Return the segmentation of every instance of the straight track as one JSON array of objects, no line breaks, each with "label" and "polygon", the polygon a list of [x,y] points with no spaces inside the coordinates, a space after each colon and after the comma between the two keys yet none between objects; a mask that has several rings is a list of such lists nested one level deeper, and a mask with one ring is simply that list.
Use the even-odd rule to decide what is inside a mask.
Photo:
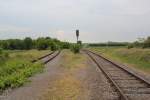
[{"label": "straight track", "polygon": [[116,63],[96,53],[88,50],[82,50],[88,54],[90,58],[94,61],[99,68],[104,74],[113,87],[114,89],[114,93],[115,91],[118,96],[118,97],[113,99],[113,98],[111,99],[116,100],[116,99],[119,100],[150,100],[150,82],[146,80],[142,77],[128,70]]}]

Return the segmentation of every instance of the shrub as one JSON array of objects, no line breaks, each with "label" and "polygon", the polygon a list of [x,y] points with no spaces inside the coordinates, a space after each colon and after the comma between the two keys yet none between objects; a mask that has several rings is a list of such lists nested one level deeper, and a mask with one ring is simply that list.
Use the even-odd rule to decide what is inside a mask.
[{"label": "shrub", "polygon": [[126,47],[129,49],[133,48],[133,44],[130,44]]},{"label": "shrub", "polygon": [[59,49],[59,46],[55,43],[52,42],[50,45],[50,47],[51,51],[55,51]]},{"label": "shrub", "polygon": [[60,45],[62,45],[62,49],[69,49],[70,47],[70,43],[68,42],[64,42]]},{"label": "shrub", "polygon": [[3,52],[3,49],[1,47],[0,49],[0,54],[4,53]]},{"label": "shrub", "polygon": [[12,60],[8,61],[5,65],[1,66],[0,71],[0,90],[3,90],[7,88],[13,88],[18,87],[24,84],[27,80],[27,78],[38,72],[42,71],[43,67],[43,65],[39,63],[34,63],[34,64],[25,60],[13,59],[15,60]]},{"label": "shrub", "polygon": [[143,49],[144,48],[150,48],[150,37],[148,37],[147,40],[144,41]]},{"label": "shrub", "polygon": [[0,48],[0,62],[4,62],[2,61],[7,60],[5,59],[9,57],[9,54],[8,53],[3,51],[4,50]]},{"label": "shrub", "polygon": [[75,53],[79,53],[80,51],[81,46],[78,44],[73,44],[71,47],[71,51]]}]

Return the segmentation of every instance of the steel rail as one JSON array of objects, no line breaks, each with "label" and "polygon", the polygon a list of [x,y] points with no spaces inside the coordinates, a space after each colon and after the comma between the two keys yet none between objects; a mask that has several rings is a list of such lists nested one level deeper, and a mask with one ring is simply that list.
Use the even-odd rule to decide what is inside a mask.
[{"label": "steel rail", "polygon": [[114,62],[109,59],[98,54],[89,50],[86,50],[104,59],[117,67],[123,70],[129,74],[137,78],[150,86],[150,82],[144,78],[137,74],[132,72],[133,71],[127,70],[127,69],[122,67],[118,64]]},{"label": "steel rail", "polygon": [[[131,75],[129,76],[133,77],[142,84],[144,84],[147,86],[143,87],[149,89],[150,87],[150,82],[143,77],[138,74],[127,68],[128,67],[124,65],[120,65],[120,64],[113,61],[107,58],[102,56],[102,55],[96,53],[90,50],[85,49],[84,51],[90,54],[90,56],[96,56],[103,59],[107,62],[108,62],[113,66],[125,72],[126,74],[123,75]],[[99,67],[101,67],[102,70],[107,74],[108,74],[107,77],[110,76],[111,79],[108,79],[112,81],[111,82],[115,85],[116,84],[115,88],[117,86],[120,88],[118,89],[117,89],[121,95],[123,94],[126,98],[122,98],[125,100],[127,100],[125,99],[129,100],[130,96],[129,98],[126,94],[129,94],[125,92],[122,87],[120,87],[119,83],[116,81],[115,80],[111,74],[108,73],[110,73],[109,70],[104,70],[104,67],[100,65],[102,64],[99,62],[98,64],[98,60],[95,60],[97,59],[93,57],[93,58],[95,61],[93,62],[96,62]],[[143,94],[148,94],[146,93],[150,94],[150,91]],[[138,88],[139,87],[140,89],[140,86],[135,87]],[[132,92],[132,88],[130,91]],[[127,87],[130,88],[130,87],[131,86]],[[123,80],[125,80],[124,78]],[[127,78],[126,80],[128,80]],[[122,90],[122,93],[121,92]],[[129,93],[130,95],[130,92]],[[133,93],[134,95],[134,92]]]},{"label": "steel rail", "polygon": [[48,56],[53,54],[54,52],[54,51],[50,53],[38,58],[31,61],[33,63],[38,61]]},{"label": "steel rail", "polygon": [[53,59],[60,54],[61,51],[60,50],[58,51],[54,51],[50,53],[36,59],[31,61],[33,63],[34,63],[47,57],[54,54],[56,52],[57,52],[56,55],[53,56],[49,59],[43,62],[45,64],[52,60]]},{"label": "steel rail", "polygon": [[112,82],[112,83],[115,87],[118,92],[119,92],[120,96],[119,100],[129,100],[124,94],[120,88],[116,83],[114,80],[113,82],[113,80],[110,76],[110,75],[106,73],[106,72],[101,66],[94,58],[93,56],[89,54],[87,50],[82,50],[85,51],[87,55],[91,58],[100,69],[104,74],[108,80]]},{"label": "steel rail", "polygon": [[[45,64],[52,60],[56,57],[61,53],[61,51],[57,51],[56,55],[52,56],[51,58],[44,62],[44,64]],[[54,53],[53,52],[53,54],[54,54]]]}]

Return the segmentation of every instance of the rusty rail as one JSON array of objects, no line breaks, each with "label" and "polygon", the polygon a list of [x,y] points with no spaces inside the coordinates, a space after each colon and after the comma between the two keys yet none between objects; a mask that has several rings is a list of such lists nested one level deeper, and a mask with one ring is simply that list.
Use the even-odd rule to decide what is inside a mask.
[{"label": "rusty rail", "polygon": [[146,80],[146,79],[135,73],[131,72],[131,71],[126,69],[122,67],[118,64],[105,57],[102,56],[89,50],[88,51],[106,60],[117,67],[125,71],[131,75],[146,83],[149,85],[150,85],[150,82]]},{"label": "rusty rail", "polygon": [[88,55],[96,64],[101,70],[107,78],[108,80],[112,82],[112,83],[115,87],[119,93],[120,95],[120,100],[129,100],[123,93],[122,91],[118,86],[113,80],[110,76],[110,75],[105,72],[105,71],[98,63],[88,52],[87,50],[82,50],[86,52],[87,55],[88,53]]},{"label": "rusty rail", "polygon": [[[60,54],[61,51],[60,50],[59,51],[54,51],[41,57],[31,61],[32,63],[34,63],[38,61],[41,60],[49,56],[55,54],[56,53],[57,54],[49,58],[51,58],[43,62],[45,64],[47,63],[56,57],[57,56]],[[56,52],[57,52],[57,53]]]},{"label": "rusty rail", "polygon": [[[130,77],[135,78],[131,80],[133,80],[133,82],[138,82],[136,83],[142,85],[142,88],[147,89],[149,89],[150,87],[150,82],[143,77],[122,66],[117,63],[110,60],[109,59],[102,56],[92,51],[88,50],[82,50],[88,54],[88,55],[96,64],[99,68],[104,74],[106,77],[112,84],[115,88],[119,94],[119,100],[130,100],[132,98],[134,100],[135,100],[133,96],[137,96],[133,94],[137,92],[136,91],[132,91],[132,88],[130,87],[136,87],[136,89],[140,89],[140,86],[130,83],[124,85],[129,88],[127,93],[124,89],[126,88],[122,87],[122,85],[116,80],[118,79],[115,79],[116,74],[119,78],[119,80],[123,80],[123,82],[125,81],[129,81],[129,79],[124,79],[125,77],[126,76]],[[150,90],[146,91],[148,92],[144,92],[141,90],[139,90],[139,93],[144,95],[145,93],[149,98],[150,96]],[[102,64],[108,63],[110,64],[109,66],[111,65],[111,67],[107,67]],[[125,76],[119,76],[119,72],[120,73]],[[141,100],[142,100],[147,97],[143,96]],[[112,70],[109,69],[113,69],[114,73],[110,71]],[[103,62],[103,61],[107,61],[105,62],[106,63]],[[130,96],[127,94],[131,94]],[[100,61],[102,60],[102,62]],[[141,83],[138,83],[139,82]]]}]

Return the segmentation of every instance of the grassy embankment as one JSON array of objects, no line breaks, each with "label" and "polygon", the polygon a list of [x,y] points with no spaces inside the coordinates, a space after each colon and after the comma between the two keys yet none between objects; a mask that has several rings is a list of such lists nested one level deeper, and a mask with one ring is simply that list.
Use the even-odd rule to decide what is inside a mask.
[{"label": "grassy embankment", "polygon": [[150,73],[150,49],[144,49],[136,48],[128,49],[124,47],[108,47],[110,48],[102,47],[99,47],[95,48],[90,48],[90,49],[95,51],[98,52],[104,56],[105,56],[109,58],[125,64],[132,66],[146,72]]},{"label": "grassy embankment", "polygon": [[39,57],[48,53],[50,51],[41,51],[33,50],[30,50],[26,51],[2,51],[0,54],[0,90],[3,90],[7,88],[13,88],[23,85],[27,80],[27,78],[36,73],[42,71],[43,66],[40,62],[36,63],[34,63],[34,64],[30,62],[30,61]]},{"label": "grassy embankment", "polygon": [[64,69],[64,73],[60,75],[62,76],[55,81],[51,82],[52,86],[50,86],[48,92],[43,95],[42,100],[78,100],[78,96],[79,98],[80,96],[84,98],[83,92],[84,94],[83,86],[82,86],[83,84],[77,77],[75,74],[77,74],[82,68],[86,68],[85,61],[86,63],[86,57],[80,54],[75,54],[68,50],[64,50],[63,53],[62,58],[65,58],[63,59],[62,59],[61,63],[61,67]]}]

